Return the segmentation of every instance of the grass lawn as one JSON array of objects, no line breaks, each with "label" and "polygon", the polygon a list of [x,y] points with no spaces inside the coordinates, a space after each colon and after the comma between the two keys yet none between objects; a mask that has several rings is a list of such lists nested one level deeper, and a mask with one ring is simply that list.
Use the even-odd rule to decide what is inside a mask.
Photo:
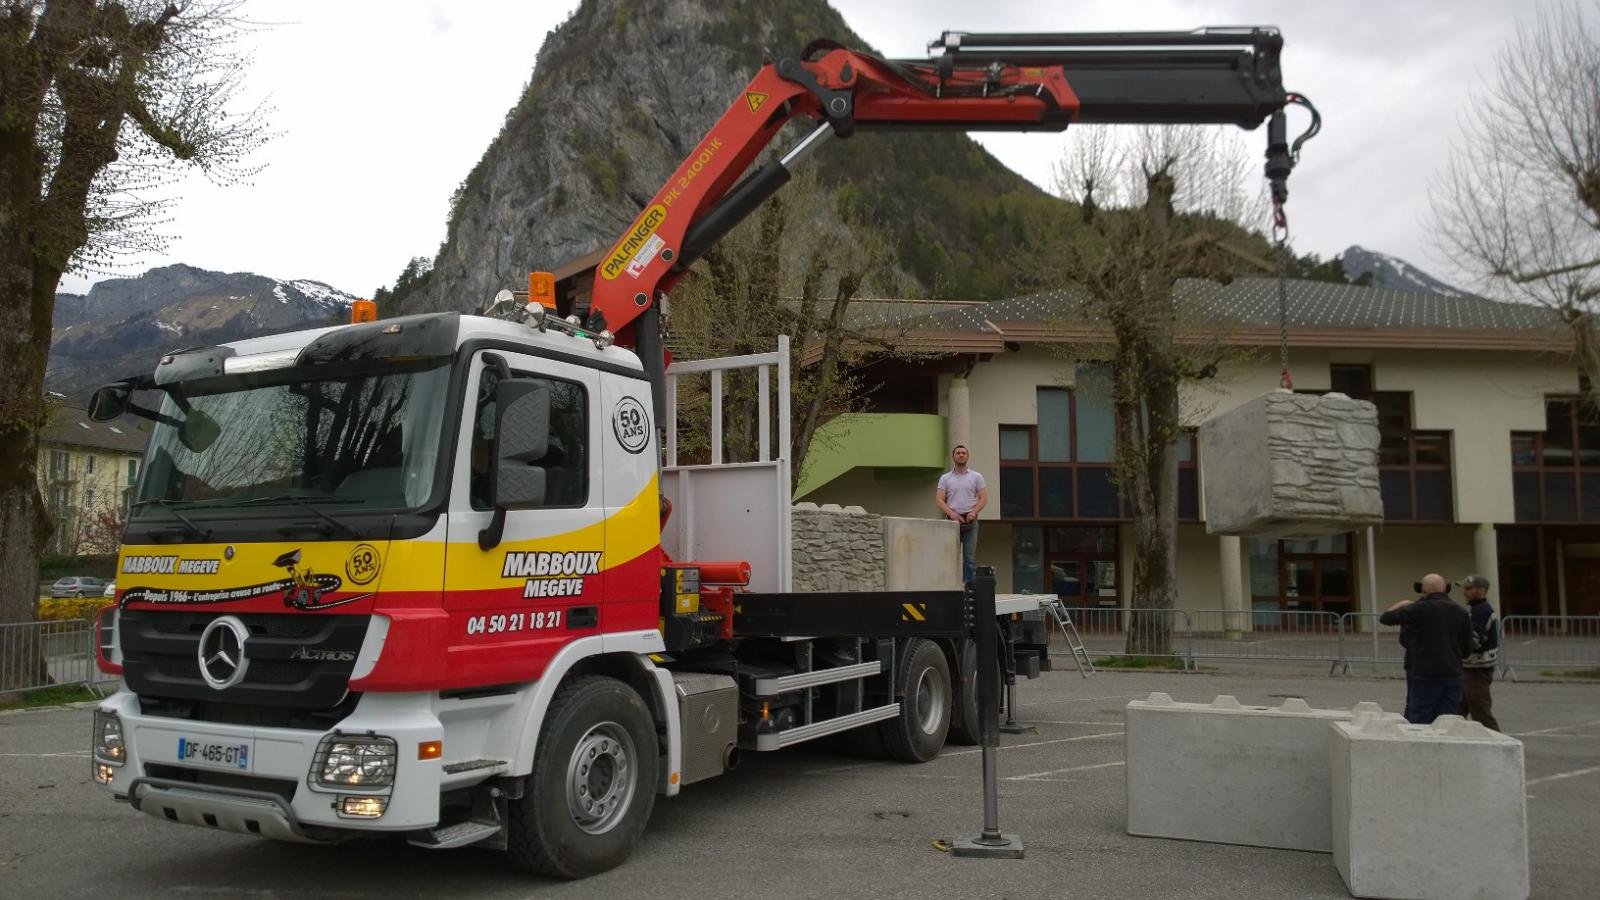
[{"label": "grass lawn", "polygon": [[1571,677],[1598,680],[1600,680],[1600,668],[1577,670],[1566,670],[1548,671],[1541,673],[1546,677]]},{"label": "grass lawn", "polygon": [[1116,656],[1093,660],[1096,668],[1127,669],[1164,669],[1183,670],[1187,668],[1182,658],[1168,657],[1134,656]]},{"label": "grass lawn", "polygon": [[94,693],[81,685],[75,684],[43,688],[38,690],[0,695],[0,710],[6,710],[53,706],[85,701],[100,699],[100,695]]}]

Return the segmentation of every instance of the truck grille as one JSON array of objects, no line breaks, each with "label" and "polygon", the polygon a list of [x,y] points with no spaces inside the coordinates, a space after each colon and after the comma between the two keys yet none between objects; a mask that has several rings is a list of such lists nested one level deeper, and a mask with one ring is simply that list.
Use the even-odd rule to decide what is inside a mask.
[{"label": "truck grille", "polygon": [[156,704],[174,709],[215,709],[219,707],[256,706],[288,711],[328,711],[347,706],[348,684],[369,623],[369,617],[295,613],[283,614],[236,614],[250,632],[243,651],[249,662],[242,680],[223,690],[214,689],[201,674],[199,657],[200,639],[207,625],[225,613],[123,609],[119,619],[119,641],[124,659],[124,679],[130,690],[148,700],[195,701],[191,703]]}]

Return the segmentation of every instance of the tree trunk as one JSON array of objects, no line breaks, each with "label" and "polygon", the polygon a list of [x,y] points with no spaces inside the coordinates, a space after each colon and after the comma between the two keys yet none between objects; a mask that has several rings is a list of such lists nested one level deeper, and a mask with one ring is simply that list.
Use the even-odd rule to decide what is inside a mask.
[{"label": "tree trunk", "polygon": [[1170,655],[1176,597],[1177,452],[1174,445],[1180,433],[1178,356],[1172,331],[1175,318],[1169,257],[1170,220],[1175,182],[1165,168],[1147,176],[1148,194],[1144,212],[1152,253],[1141,274],[1137,313],[1134,317],[1139,331],[1137,367],[1127,377],[1138,379],[1139,394],[1144,404],[1128,412],[1141,421],[1143,429],[1130,429],[1128,438],[1141,437],[1132,466],[1123,467],[1132,470],[1135,544],[1132,607],[1126,647],[1129,654]]},{"label": "tree trunk", "polygon": [[[40,328],[39,321],[48,323],[59,272],[41,272],[39,267],[26,265],[13,257],[0,264],[0,389],[0,624],[30,622],[38,619],[38,555],[52,528],[39,495],[37,480],[37,436],[43,416],[43,375],[49,338],[48,324]],[[44,683],[45,665],[32,641],[12,641],[10,652],[30,654],[32,659],[12,658],[0,661],[0,671],[31,684]]]}]

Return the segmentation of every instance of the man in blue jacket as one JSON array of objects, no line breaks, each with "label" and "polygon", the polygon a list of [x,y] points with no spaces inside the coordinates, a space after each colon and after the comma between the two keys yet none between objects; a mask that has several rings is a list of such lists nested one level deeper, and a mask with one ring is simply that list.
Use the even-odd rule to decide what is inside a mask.
[{"label": "man in blue jacket", "polygon": [[1401,626],[1400,641],[1405,650],[1405,667],[1407,679],[1406,721],[1417,724],[1430,724],[1441,714],[1459,714],[1463,698],[1463,660],[1472,650],[1472,629],[1467,610],[1449,598],[1446,580],[1438,574],[1428,574],[1416,586],[1420,598],[1398,601],[1380,616],[1381,624]]},{"label": "man in blue jacket", "polygon": [[1459,582],[1469,606],[1469,614],[1472,627],[1471,651],[1464,661],[1464,702],[1460,713],[1496,731],[1501,731],[1492,711],[1491,689],[1498,661],[1500,645],[1500,629],[1498,615],[1487,599],[1490,583],[1483,575],[1472,574]]}]

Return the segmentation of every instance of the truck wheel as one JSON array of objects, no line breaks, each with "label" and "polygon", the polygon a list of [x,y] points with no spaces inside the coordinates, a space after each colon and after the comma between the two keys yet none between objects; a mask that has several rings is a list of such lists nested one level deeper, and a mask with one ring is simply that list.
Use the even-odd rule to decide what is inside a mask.
[{"label": "truck wheel", "polygon": [[927,640],[913,639],[905,646],[895,680],[896,692],[902,695],[900,716],[880,723],[880,732],[889,758],[907,762],[925,762],[934,758],[945,743],[950,721],[952,691],[948,662],[938,646]]},{"label": "truck wheel", "polygon": [[571,879],[599,873],[621,864],[630,854],[647,824],[655,799],[658,780],[658,745],[653,718],[641,697],[624,683],[611,677],[593,676],[576,679],[559,689],[548,710],[524,796],[510,804],[507,852],[514,866],[533,874]]},{"label": "truck wheel", "polygon": [[960,677],[957,682],[954,701],[952,705],[952,720],[949,732],[949,742],[966,745],[978,745],[981,741],[981,727],[979,722],[976,671],[976,648],[973,640],[961,641],[961,654]]}]

